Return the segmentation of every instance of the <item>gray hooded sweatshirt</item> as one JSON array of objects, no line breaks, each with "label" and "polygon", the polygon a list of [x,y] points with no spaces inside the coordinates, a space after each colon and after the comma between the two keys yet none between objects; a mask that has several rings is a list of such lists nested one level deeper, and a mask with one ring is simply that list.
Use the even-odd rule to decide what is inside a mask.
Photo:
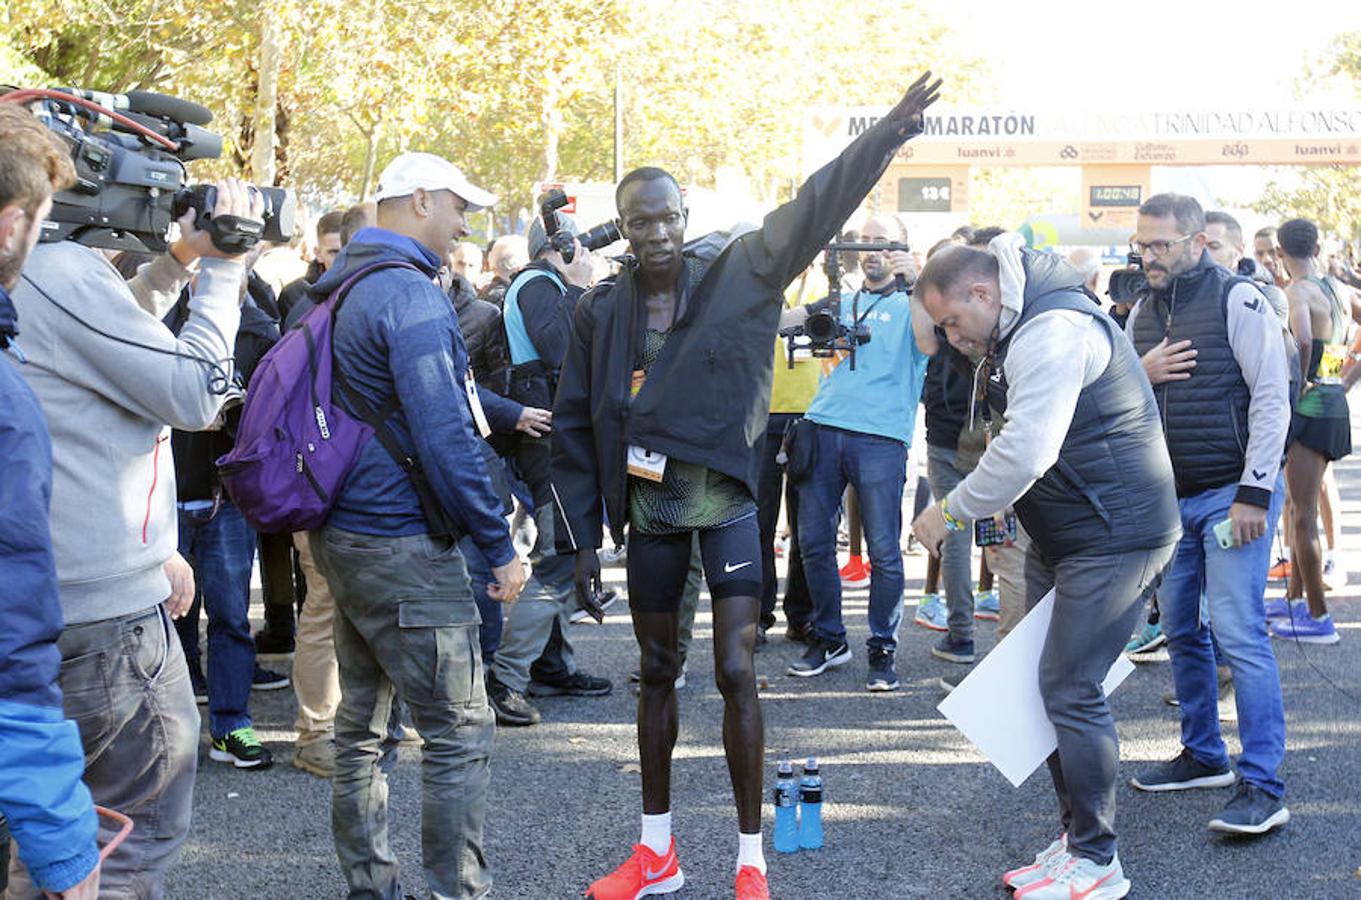
[{"label": "gray hooded sweatshirt", "polygon": [[169,439],[170,427],[200,431],[215,421],[224,398],[210,390],[209,360],[231,375],[233,344],[239,321],[238,299],[243,270],[238,262],[206,258],[200,261],[189,319],[177,339],[152,313],[174,299],[191,274],[166,254],[127,283],[101,253],[69,241],[35,247],[13,295],[21,331],[16,342],[27,363],[14,363],[40,401],[52,437],[53,471],[51,526],[63,614],[68,625],[104,620],[148,610],[168,598],[171,588],[162,568],[177,548],[176,486]]}]

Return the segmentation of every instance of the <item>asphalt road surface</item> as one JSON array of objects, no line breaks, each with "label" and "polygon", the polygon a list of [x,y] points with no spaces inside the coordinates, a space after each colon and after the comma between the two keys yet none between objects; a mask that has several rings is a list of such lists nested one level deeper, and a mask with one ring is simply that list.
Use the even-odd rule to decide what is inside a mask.
[{"label": "asphalt road surface", "polygon": [[[936,711],[939,676],[955,668],[928,655],[935,634],[911,624],[926,557],[907,556],[908,585],[897,665],[902,687],[897,693],[869,695],[864,689],[867,591],[849,592],[845,606],[855,660],[821,677],[802,681],[783,674],[800,647],[783,641],[781,623],[758,658],[766,725],[766,848],[772,896],[780,900],[922,897],[1006,898],[999,876],[1046,845],[1059,830],[1052,787],[1043,768],[1016,790]],[[1204,825],[1231,796],[1231,788],[1154,796],[1133,791],[1124,781],[1143,765],[1178,753],[1178,714],[1159,699],[1172,686],[1166,651],[1153,653],[1112,697],[1121,740],[1122,778],[1117,801],[1120,854],[1135,897],[1360,897],[1361,888],[1361,466],[1355,456],[1337,467],[1344,503],[1342,551],[1357,573],[1329,597],[1343,641],[1335,646],[1276,644],[1288,721],[1288,746],[1283,771],[1292,821],[1260,840],[1232,840],[1210,833]],[[625,680],[638,655],[622,602],[603,623],[572,626],[581,667],[616,680],[608,698],[542,700],[543,725],[498,731],[486,828],[496,897],[579,898],[589,883],[625,860],[638,836],[640,804],[634,724],[635,700]],[[294,696],[289,689],[252,696],[257,731],[277,760],[268,772],[239,771],[208,760],[206,731],[196,789],[193,832],[168,883],[173,898],[332,898],[345,895],[331,840],[329,784],[291,766]],[[676,897],[731,898],[737,831],[721,740],[722,703],[712,678],[712,624],[706,596],[697,623],[687,686],[680,693],[681,728],[673,774],[674,831],[688,884]],[[824,849],[788,855],[774,853],[769,837],[774,817],[768,798],[779,758],[818,755],[826,785]],[[390,784],[391,842],[402,863],[404,892],[425,897],[419,849],[419,748],[404,748]],[[978,623],[979,651],[994,643],[995,624]],[[1231,753],[1238,750],[1236,731],[1227,725]],[[606,576],[622,582],[622,569],[609,569]]]}]

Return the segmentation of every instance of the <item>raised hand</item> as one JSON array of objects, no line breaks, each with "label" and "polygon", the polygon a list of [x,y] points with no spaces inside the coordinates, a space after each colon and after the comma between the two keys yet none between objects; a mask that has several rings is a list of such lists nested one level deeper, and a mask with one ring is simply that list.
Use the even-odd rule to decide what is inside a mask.
[{"label": "raised hand", "polygon": [[904,138],[914,137],[923,132],[922,112],[939,98],[939,90],[942,84],[941,78],[931,81],[932,73],[927,70],[910,86],[904,96],[889,114],[887,118],[898,123],[900,132]]}]

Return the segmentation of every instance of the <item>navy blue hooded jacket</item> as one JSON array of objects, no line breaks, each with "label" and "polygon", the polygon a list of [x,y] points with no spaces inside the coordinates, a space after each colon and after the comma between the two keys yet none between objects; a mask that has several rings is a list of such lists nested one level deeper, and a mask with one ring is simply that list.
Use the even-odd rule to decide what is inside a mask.
[{"label": "navy blue hooded jacket", "polygon": [[[76,724],[65,719],[58,680],[61,660],[56,641],[64,629],[49,524],[52,477],[51,443],[39,402],[11,363],[22,359],[15,346],[0,365],[0,555],[0,723],[0,814],[7,818],[21,857],[39,888],[57,893],[82,882],[97,862],[96,823],[91,797],[82,781],[84,754]],[[0,287],[0,351],[7,347],[16,331],[14,308],[7,292]]]},{"label": "navy blue hooded jacket", "polygon": [[[499,498],[489,480],[466,395],[467,354],[451,300],[432,280],[440,265],[439,257],[414,239],[372,226],[357,233],[325,274],[309,289],[315,298],[329,294],[358,268],[382,260],[399,260],[419,269],[389,268],[370,273],[354,285],[338,312],[334,335],[335,360],[352,386],[377,410],[395,394],[400,404],[387,424],[399,446],[419,459],[447,515],[459,531],[468,534],[494,567],[509,563],[514,553]],[[344,483],[327,523],[346,531],[383,536],[407,536],[429,532],[413,483],[378,440],[369,440]],[[490,425],[496,430],[512,430],[521,408],[485,390],[480,392]]]}]

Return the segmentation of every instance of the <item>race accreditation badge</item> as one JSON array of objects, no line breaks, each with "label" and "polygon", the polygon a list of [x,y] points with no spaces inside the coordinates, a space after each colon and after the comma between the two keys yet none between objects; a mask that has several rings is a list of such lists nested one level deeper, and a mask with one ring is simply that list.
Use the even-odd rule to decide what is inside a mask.
[{"label": "race accreditation badge", "polygon": [[646,371],[642,369],[637,369],[632,372],[631,385],[631,397],[636,397],[642,388],[646,378]]},{"label": "race accreditation badge", "polygon": [[640,447],[631,445],[628,449],[627,458],[627,474],[660,484],[663,480],[667,459],[665,455],[653,452]]},{"label": "race accreditation badge", "polygon": [[470,409],[477,429],[481,437],[485,439],[490,435],[492,430],[485,416],[471,368],[466,372],[465,387]]}]

